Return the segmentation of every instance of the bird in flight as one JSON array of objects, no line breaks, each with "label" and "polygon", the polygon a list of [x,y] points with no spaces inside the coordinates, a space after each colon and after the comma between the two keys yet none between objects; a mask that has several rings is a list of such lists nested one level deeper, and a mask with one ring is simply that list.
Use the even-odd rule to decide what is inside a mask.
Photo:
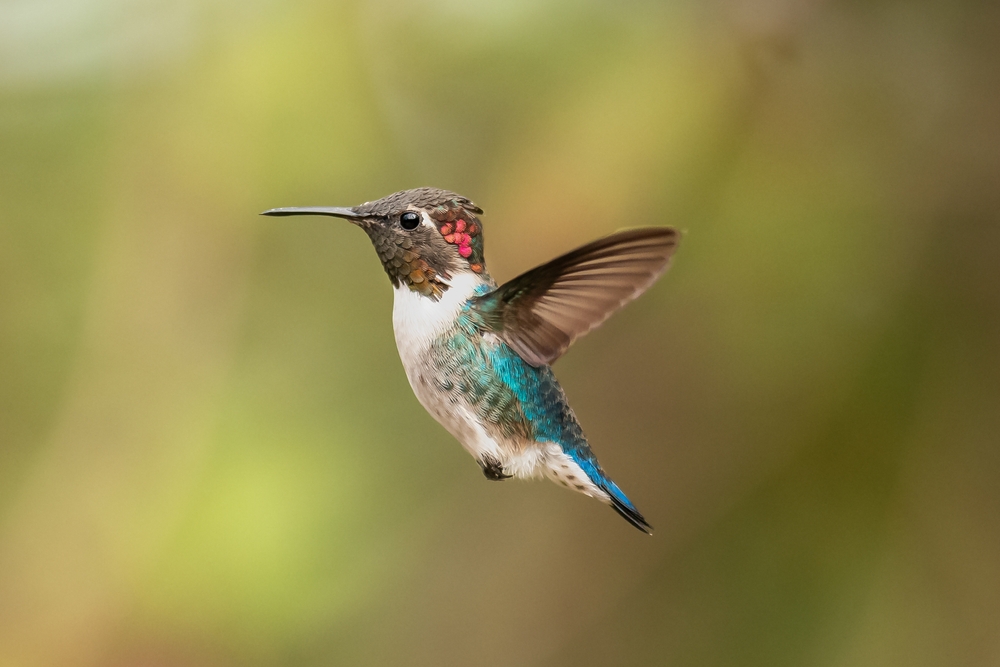
[{"label": "bird in flight", "polygon": [[550,366],[577,338],[598,326],[617,310],[646,290],[667,269],[681,234],[671,227],[644,227],[621,231],[575,249],[498,286],[488,272],[484,256],[482,210],[465,197],[449,191],[426,187],[402,191],[355,207],[311,207],[277,208],[263,212],[263,216],[326,215],[345,219],[367,232],[394,288],[393,325],[398,351],[411,387],[422,406],[474,456],[488,480],[546,478],[604,502],[639,530],[651,534],[652,528],[632,502],[600,466]]}]

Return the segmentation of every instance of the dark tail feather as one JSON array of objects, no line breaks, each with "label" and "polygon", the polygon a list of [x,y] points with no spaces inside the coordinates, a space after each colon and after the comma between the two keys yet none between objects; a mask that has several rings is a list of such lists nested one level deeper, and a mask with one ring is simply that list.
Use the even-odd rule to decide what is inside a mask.
[{"label": "dark tail feather", "polygon": [[652,527],[636,509],[630,506],[618,498],[616,494],[607,490],[611,503],[611,507],[621,516],[637,529],[647,534],[652,535]]},{"label": "dark tail feather", "polygon": [[613,509],[637,529],[652,536],[652,528],[619,487],[603,472],[586,443],[583,447],[570,450],[566,452],[580,467],[594,484],[606,493]]}]

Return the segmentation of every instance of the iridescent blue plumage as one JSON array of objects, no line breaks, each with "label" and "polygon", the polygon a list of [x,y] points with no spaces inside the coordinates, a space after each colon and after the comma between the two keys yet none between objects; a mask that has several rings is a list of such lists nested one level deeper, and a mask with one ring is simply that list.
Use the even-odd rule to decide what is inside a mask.
[{"label": "iridescent blue plumage", "polygon": [[[438,388],[449,396],[452,402],[466,401],[476,412],[481,423],[496,439],[514,439],[537,444],[553,443],[576,464],[594,486],[608,496],[613,507],[627,519],[644,530],[649,528],[633,504],[602,469],[587,440],[561,386],[549,365],[531,366],[501,340],[491,335],[482,313],[475,308],[471,299],[461,309],[452,328],[437,338],[432,346],[433,364],[436,368]],[[476,293],[481,295],[487,292],[481,288]],[[576,485],[580,491],[588,487]]]},{"label": "iridescent blue plumage", "polygon": [[619,504],[637,514],[635,507],[614,482],[604,473],[585,436],[561,386],[558,382],[550,366],[533,367],[527,363],[503,342],[486,350],[486,356],[497,379],[512,390],[532,430],[535,441],[556,443],[583,471],[592,482],[611,496],[616,508]]}]

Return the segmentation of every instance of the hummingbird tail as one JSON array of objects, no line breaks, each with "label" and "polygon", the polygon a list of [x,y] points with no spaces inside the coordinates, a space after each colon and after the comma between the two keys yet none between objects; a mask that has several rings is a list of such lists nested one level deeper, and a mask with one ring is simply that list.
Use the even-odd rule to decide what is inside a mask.
[{"label": "hummingbird tail", "polygon": [[[576,463],[582,471],[595,486],[606,495],[605,501],[621,516],[637,529],[651,536],[653,530],[651,526],[619,487],[601,469],[589,447],[579,447],[568,451],[565,454]],[[583,486],[577,488],[583,491]]]},{"label": "hummingbird tail", "polygon": [[637,529],[647,534],[652,535],[653,528],[645,519],[642,515],[614,483],[609,481],[607,485],[602,485],[604,490],[608,495],[611,507],[621,516]]}]

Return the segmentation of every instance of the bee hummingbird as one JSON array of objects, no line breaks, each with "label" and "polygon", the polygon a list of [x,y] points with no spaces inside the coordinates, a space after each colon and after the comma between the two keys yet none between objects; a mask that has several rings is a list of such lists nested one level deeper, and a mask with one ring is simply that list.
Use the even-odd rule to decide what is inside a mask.
[{"label": "bee hummingbird", "polygon": [[354,207],[277,208],[262,213],[269,216],[326,215],[345,219],[367,232],[394,289],[393,325],[397,347],[411,387],[422,406],[472,454],[488,480],[544,477],[604,502],[639,530],[652,534],[650,524],[600,466],[550,366],[579,337],[597,326],[622,306],[642,293],[666,270],[679,241],[679,233],[670,227],[646,227],[621,231],[578,248],[498,286],[486,269],[480,208],[467,198],[452,192],[426,187],[398,192]]}]

